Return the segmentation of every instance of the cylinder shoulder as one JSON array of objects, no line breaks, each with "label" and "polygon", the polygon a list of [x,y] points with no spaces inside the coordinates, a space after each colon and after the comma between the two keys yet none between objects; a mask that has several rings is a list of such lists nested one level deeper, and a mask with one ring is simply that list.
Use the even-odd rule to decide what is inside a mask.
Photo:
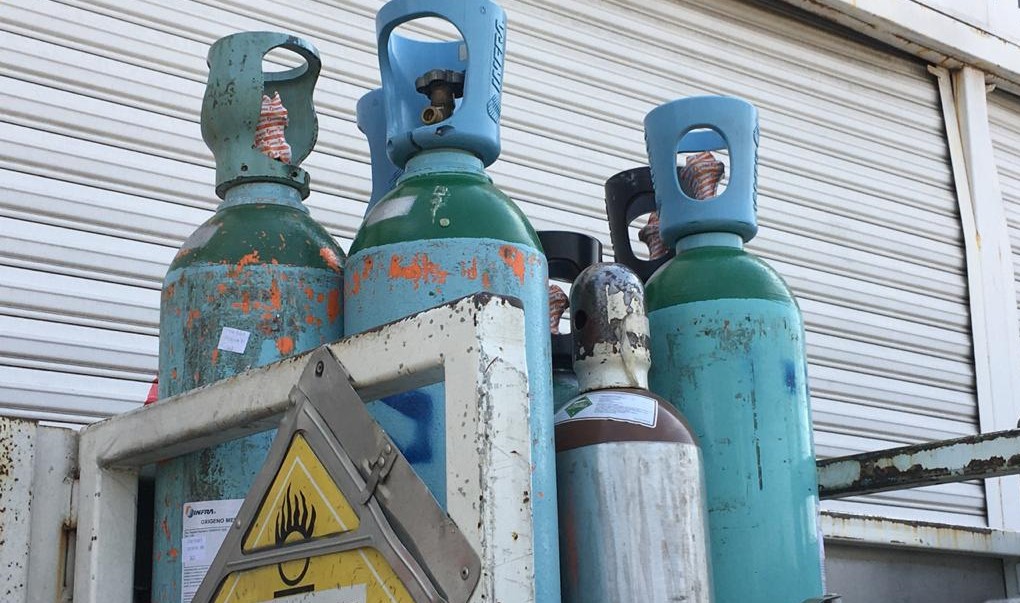
[{"label": "cylinder shoulder", "polygon": [[411,178],[400,184],[380,201],[367,216],[351,247],[351,255],[368,248],[408,241],[430,239],[480,238],[493,239],[541,249],[537,235],[530,223],[513,201],[486,178],[471,174],[440,173]]},{"label": "cylinder shoulder", "polygon": [[218,211],[186,240],[171,264],[170,271],[199,265],[220,264],[231,265],[274,264],[326,269],[341,272],[346,256],[328,231],[306,213],[292,208],[267,204],[263,205],[241,205]]},{"label": "cylinder shoulder", "polygon": [[692,302],[722,299],[761,299],[796,304],[792,292],[779,274],[765,262],[756,256],[740,249],[717,247],[708,247],[684,252],[658,270],[651,278],[646,286],[646,299],[649,312],[662,308]]}]

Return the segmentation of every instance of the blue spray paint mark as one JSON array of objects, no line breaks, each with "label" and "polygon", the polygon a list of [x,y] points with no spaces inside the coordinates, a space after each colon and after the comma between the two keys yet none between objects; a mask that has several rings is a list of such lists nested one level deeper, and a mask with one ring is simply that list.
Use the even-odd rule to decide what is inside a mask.
[{"label": "blue spray paint mark", "polygon": [[788,392],[792,394],[796,393],[797,383],[797,368],[792,360],[787,360],[785,363],[785,381]]}]

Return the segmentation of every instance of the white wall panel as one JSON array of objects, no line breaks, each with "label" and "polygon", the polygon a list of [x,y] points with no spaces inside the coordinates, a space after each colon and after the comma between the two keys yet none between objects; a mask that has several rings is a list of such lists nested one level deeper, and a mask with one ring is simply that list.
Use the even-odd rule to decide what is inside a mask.
[{"label": "white wall panel", "polygon": [[[831,456],[977,432],[965,273],[960,230],[936,90],[923,65],[819,23],[738,0],[680,2],[504,0],[510,23],[503,114],[503,155],[489,171],[539,228],[573,229],[608,240],[602,197],[605,178],[645,161],[641,121],[651,107],[676,97],[702,93],[743,95],[758,106],[761,114],[760,235],[751,245],[780,271],[801,299],[806,318],[818,453]],[[201,141],[199,119],[207,46],[221,36],[239,30],[278,29],[305,36],[319,47],[325,64],[316,95],[321,130],[317,149],[305,164],[312,176],[311,213],[343,242],[353,237],[370,190],[367,147],[354,124],[354,102],[378,81],[374,34],[375,0],[296,0],[252,6],[239,0],[9,0],[0,5],[0,214],[0,372],[0,407],[11,413],[42,412],[66,421],[88,421],[142,399],[155,368],[158,288],[175,247],[214,209],[212,157]],[[979,485],[958,484],[837,503],[833,508],[981,526],[985,503]]]},{"label": "white wall panel", "polygon": [[[1000,178],[1000,185],[1005,206],[1014,258],[1014,270],[1018,284],[1020,284],[1020,98],[1003,92],[993,92],[989,97],[989,111],[990,129],[993,141],[995,157]],[[1018,305],[1020,305],[1020,286],[1018,286]]]}]

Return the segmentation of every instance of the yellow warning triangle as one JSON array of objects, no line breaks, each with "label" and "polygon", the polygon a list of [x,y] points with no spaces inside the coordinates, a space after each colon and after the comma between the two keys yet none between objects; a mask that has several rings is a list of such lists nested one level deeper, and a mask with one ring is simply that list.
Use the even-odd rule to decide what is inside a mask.
[{"label": "yellow warning triangle", "polygon": [[291,443],[283,462],[263,500],[245,538],[242,550],[246,553],[259,549],[278,546],[290,542],[343,533],[357,529],[360,524],[359,518],[301,433],[296,433]]}]

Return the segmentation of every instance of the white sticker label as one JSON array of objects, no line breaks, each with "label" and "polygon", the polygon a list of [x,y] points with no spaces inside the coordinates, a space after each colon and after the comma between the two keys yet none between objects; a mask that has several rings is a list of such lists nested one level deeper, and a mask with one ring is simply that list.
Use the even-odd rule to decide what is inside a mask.
[{"label": "white sticker label", "polygon": [[182,556],[182,603],[190,603],[231,527],[244,499],[230,499],[226,500],[190,502],[183,505]]},{"label": "white sticker label", "polygon": [[273,603],[366,603],[367,595],[367,585],[363,584],[357,584],[351,586],[321,591],[286,596],[274,599]]},{"label": "white sticker label", "polygon": [[583,395],[573,400],[557,413],[554,419],[556,425],[573,421],[596,419],[612,420],[636,424],[648,427],[655,427],[657,420],[658,403],[655,399],[637,394],[622,392],[596,392]]},{"label": "white sticker label", "polygon": [[222,350],[239,353],[244,353],[250,336],[250,332],[228,327],[224,327],[221,332],[220,338],[217,347]]},{"label": "white sticker label", "polygon": [[404,196],[381,203],[375,206],[365,220],[366,226],[388,219],[409,214],[417,197],[415,196]]}]

